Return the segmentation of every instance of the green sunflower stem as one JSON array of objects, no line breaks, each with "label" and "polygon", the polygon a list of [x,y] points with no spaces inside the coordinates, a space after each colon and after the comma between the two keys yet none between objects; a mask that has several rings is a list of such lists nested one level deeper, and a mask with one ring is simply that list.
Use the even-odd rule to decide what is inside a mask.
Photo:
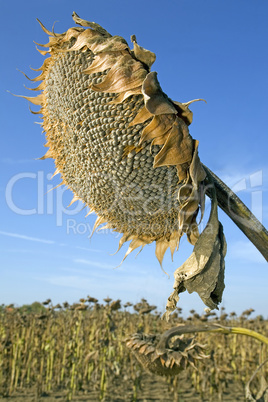
[{"label": "green sunflower stem", "polygon": [[221,327],[214,330],[211,330],[210,332],[226,334],[237,334],[246,335],[250,337],[254,338],[261,342],[262,342],[268,346],[268,337],[265,336],[257,332],[246,328],[236,327]]},{"label": "green sunflower stem", "polygon": [[158,350],[162,350],[168,348],[168,342],[172,337],[181,335],[187,333],[193,333],[206,332],[228,334],[239,334],[249,336],[256,339],[264,344],[268,345],[268,337],[267,337],[252,330],[246,328],[238,327],[226,327],[216,324],[208,324],[210,325],[198,326],[187,326],[181,325],[183,326],[174,327],[167,331],[162,335],[157,347]]},{"label": "green sunflower stem", "polygon": [[[208,168],[203,164],[204,171],[205,170],[210,182],[214,184],[217,200],[220,207],[233,221],[248,238],[255,246],[268,262],[268,232],[266,229],[252,213],[240,199],[224,182]],[[210,183],[205,188],[205,192],[211,199],[213,195]]]}]

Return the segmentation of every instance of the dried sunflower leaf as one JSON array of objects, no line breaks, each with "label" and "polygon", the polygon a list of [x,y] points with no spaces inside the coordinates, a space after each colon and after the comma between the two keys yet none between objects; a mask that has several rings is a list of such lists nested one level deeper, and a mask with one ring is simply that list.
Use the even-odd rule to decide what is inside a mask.
[{"label": "dried sunflower leaf", "polygon": [[216,196],[214,195],[211,205],[211,213],[207,224],[204,230],[199,237],[195,245],[193,252],[184,264],[175,271],[174,275],[175,279],[174,288],[175,290],[169,298],[167,303],[165,317],[168,318],[169,314],[174,310],[179,299],[178,294],[186,290],[190,293],[197,292],[205,304],[211,309],[215,309],[221,301],[224,285],[224,257],[226,253],[226,244],[221,223],[218,221]]},{"label": "dried sunflower leaf", "polygon": [[219,223],[219,229],[217,238],[214,245],[213,251],[208,262],[202,272],[193,278],[186,281],[184,281],[184,285],[189,293],[196,291],[205,304],[211,309],[215,309],[221,301],[224,288],[224,259],[226,246],[221,223]]}]

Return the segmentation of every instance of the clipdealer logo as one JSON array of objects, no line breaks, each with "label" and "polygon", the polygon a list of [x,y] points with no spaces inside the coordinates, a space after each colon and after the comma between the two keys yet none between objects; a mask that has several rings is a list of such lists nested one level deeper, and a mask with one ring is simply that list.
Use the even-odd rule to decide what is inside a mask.
[{"label": "clipdealer logo", "polygon": [[[27,172],[18,173],[10,178],[6,186],[5,193],[5,199],[9,209],[16,214],[25,216],[38,215],[55,215],[56,219],[56,226],[63,226],[63,216],[66,215],[70,216],[78,214],[83,207],[82,203],[78,202],[71,208],[64,204],[64,195],[69,189],[65,186],[53,186],[50,181],[52,174],[46,174],[42,171],[38,171],[37,173]],[[29,179],[33,181],[31,185],[34,190],[33,197],[35,204],[33,207],[22,207],[22,205],[20,194],[19,195],[16,187],[21,186],[23,181]]]},{"label": "clipdealer logo", "polygon": [[[92,235],[93,227],[89,222],[82,222],[72,218],[64,219],[65,216],[74,216],[79,214],[83,208],[86,216],[90,210],[80,201],[74,203],[70,209],[64,199],[64,194],[69,192],[68,187],[59,185],[55,187],[51,182],[52,174],[45,174],[43,170],[37,172],[23,172],[16,174],[10,178],[6,185],[5,192],[5,198],[7,206],[13,213],[26,216],[37,215],[54,215],[56,219],[56,226],[62,226],[66,224],[66,230],[67,234],[88,235],[89,238]],[[241,179],[231,187],[232,191],[236,193],[240,196],[244,194],[250,197],[248,200],[248,206],[251,211],[262,224],[263,216],[263,172],[260,170]],[[22,188],[24,180],[32,180],[31,186],[33,190],[33,195],[34,205],[24,207],[19,189]],[[144,211],[147,212],[149,202],[153,199],[144,199],[141,193],[135,197],[140,197],[140,201],[144,201]],[[114,190],[115,198],[114,204],[122,202],[122,196],[124,189],[118,194]],[[101,233],[111,233],[116,234],[110,229],[106,229]],[[112,179],[108,176],[107,178],[112,186]],[[161,196],[158,201],[161,208]],[[115,208],[112,204],[110,208]]]}]

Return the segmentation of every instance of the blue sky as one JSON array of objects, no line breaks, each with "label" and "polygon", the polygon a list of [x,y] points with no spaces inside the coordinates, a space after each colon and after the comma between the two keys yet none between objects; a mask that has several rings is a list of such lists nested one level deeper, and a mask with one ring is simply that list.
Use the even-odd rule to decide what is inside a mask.
[{"label": "blue sky", "polygon": [[[79,2],[54,0],[43,2],[4,2],[1,6],[3,18],[1,24],[2,47],[1,80],[0,84],[2,136],[0,152],[1,176],[1,199],[0,246],[1,252],[0,303],[31,303],[36,300],[41,301],[49,297],[56,303],[66,301],[73,302],[89,294],[100,299],[108,296],[136,303],[143,296],[163,310],[173,285],[173,272],[190,255],[192,248],[184,237],[172,263],[168,251],[164,259],[164,268],[170,277],[163,273],[154,255],[154,245],[147,246],[137,257],[130,255],[118,269],[127,247],[114,256],[120,236],[115,233],[96,233],[88,240],[95,220],[93,215],[85,218],[86,211],[80,203],[66,209],[73,195],[63,187],[47,192],[59,183],[59,177],[48,180],[55,169],[52,160],[43,161],[35,160],[45,153],[44,145],[45,139],[37,117],[30,114],[27,101],[11,96],[7,91],[17,94],[30,95],[23,85],[32,86],[17,69],[33,77],[35,73],[29,69],[41,67],[44,58],[36,51],[34,42],[47,43],[47,37],[37,22],[37,17],[50,29],[56,20],[55,31],[62,32],[74,25],[71,16],[74,9],[81,18],[97,22],[111,33],[125,37],[130,42],[130,35],[135,34],[140,45],[156,53],[157,58],[153,68],[157,73],[163,90],[173,99],[183,102],[196,98],[205,98],[207,103],[193,103],[194,122],[190,127],[191,135],[200,141],[199,151],[201,160],[225,181],[267,227],[268,219],[267,201],[268,197],[267,126],[268,53],[267,49],[268,31],[268,3],[263,0],[234,0],[120,1]],[[241,312],[250,307],[267,317],[268,294],[267,290],[268,276],[267,264],[261,255],[224,213],[220,212],[220,219],[223,223],[228,244],[226,263],[226,286],[222,305],[229,311]],[[193,308],[200,312],[205,307],[196,295],[183,293],[179,304],[186,313]]]}]

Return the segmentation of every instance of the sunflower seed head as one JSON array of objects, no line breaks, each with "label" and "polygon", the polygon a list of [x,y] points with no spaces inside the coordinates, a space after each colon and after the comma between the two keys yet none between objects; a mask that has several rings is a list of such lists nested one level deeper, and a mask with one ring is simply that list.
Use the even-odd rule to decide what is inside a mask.
[{"label": "sunflower seed head", "polygon": [[142,365],[147,370],[154,374],[160,375],[171,376],[177,375],[189,365],[195,367],[195,363],[197,360],[201,360],[207,357],[203,352],[204,346],[196,343],[193,338],[185,340],[182,336],[178,336],[171,339],[167,348],[159,348],[158,346],[160,339],[160,335],[148,335],[141,333],[135,334],[125,340],[127,348],[131,350],[137,359]]}]

